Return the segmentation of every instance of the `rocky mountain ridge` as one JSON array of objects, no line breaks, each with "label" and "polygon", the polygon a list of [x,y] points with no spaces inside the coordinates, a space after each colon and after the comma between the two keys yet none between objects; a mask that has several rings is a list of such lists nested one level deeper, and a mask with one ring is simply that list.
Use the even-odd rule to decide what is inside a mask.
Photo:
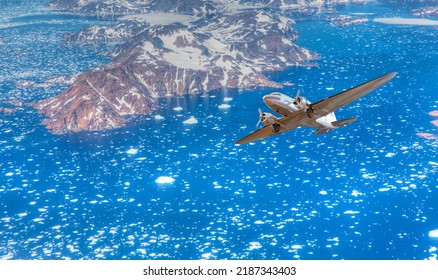
[{"label": "rocky mountain ridge", "polygon": [[[263,75],[263,71],[278,71],[294,65],[302,65],[319,58],[317,54],[298,46],[292,42],[298,38],[297,32],[293,29],[294,21],[273,12],[254,8],[231,10],[229,4],[257,4],[276,1],[232,1],[223,0],[215,2],[207,0],[185,1],[135,0],[137,1],[79,0],[75,1],[55,0],[50,2],[49,7],[68,10],[79,13],[97,13],[101,15],[136,15],[140,17],[125,17],[111,25],[90,26],[68,36],[66,41],[70,44],[103,44],[112,43],[118,45],[111,53],[113,61],[102,67],[90,70],[78,76],[75,82],[58,96],[35,103],[34,107],[47,117],[42,123],[54,133],[63,133],[87,130],[98,130],[111,129],[123,126],[126,122],[126,116],[149,114],[157,109],[157,98],[177,94],[195,94],[225,87],[230,88],[268,87],[279,88],[281,85],[268,79]],[[151,10],[165,13],[159,23],[149,20]],[[183,15],[188,16],[174,22],[168,20]],[[298,3],[323,2],[324,1],[288,1]]]}]

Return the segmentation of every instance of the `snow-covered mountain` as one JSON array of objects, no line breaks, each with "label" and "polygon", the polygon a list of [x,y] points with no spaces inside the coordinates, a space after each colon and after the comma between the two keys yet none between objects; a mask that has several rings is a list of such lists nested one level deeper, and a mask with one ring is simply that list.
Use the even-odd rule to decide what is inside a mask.
[{"label": "snow-covered mountain", "polygon": [[[113,61],[103,67],[90,70],[80,75],[72,85],[58,96],[37,102],[34,106],[47,117],[43,123],[56,134],[72,131],[110,129],[123,126],[126,121],[126,116],[150,113],[156,109],[157,98],[177,94],[195,94],[225,87],[230,88],[245,88],[258,86],[269,87],[282,87],[277,83],[269,80],[263,75],[263,71],[278,71],[294,65],[306,64],[310,60],[318,59],[318,55],[293,43],[298,37],[297,32],[293,29],[294,21],[279,15],[275,12],[257,9],[231,10],[231,4],[268,4],[275,1],[231,1],[225,0],[213,2],[208,0],[180,1],[137,0],[133,1],[109,0],[78,0],[74,1],[54,0],[49,6],[81,13],[111,11],[112,15],[129,15],[119,19],[114,25],[94,26],[87,27],[68,37],[67,42],[71,44],[96,44],[117,43],[117,47],[112,51]],[[313,1],[280,1],[305,4]],[[159,11],[151,14],[150,10]]]}]

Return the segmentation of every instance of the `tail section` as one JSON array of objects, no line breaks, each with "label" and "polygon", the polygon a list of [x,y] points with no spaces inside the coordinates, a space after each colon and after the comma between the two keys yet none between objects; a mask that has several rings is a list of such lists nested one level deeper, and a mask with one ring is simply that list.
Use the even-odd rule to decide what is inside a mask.
[{"label": "tail section", "polygon": [[342,120],[332,122],[332,125],[336,128],[338,128],[349,124],[357,120],[357,118],[353,117],[354,118],[350,118]]},{"label": "tail section", "polygon": [[317,130],[313,133],[314,135],[327,134],[331,129],[328,128],[328,129],[321,128]]},{"label": "tail section", "polygon": [[327,127],[321,128],[315,131],[314,134],[314,135],[327,134],[330,130],[344,126],[349,124],[357,120],[357,118],[350,118],[346,119],[337,121],[332,121],[331,124],[334,127]]}]

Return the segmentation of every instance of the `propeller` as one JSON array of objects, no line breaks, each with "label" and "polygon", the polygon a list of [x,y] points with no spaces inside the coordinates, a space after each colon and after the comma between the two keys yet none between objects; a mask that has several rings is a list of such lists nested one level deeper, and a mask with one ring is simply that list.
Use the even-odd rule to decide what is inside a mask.
[{"label": "propeller", "polygon": [[301,102],[300,93],[300,89],[298,89],[296,97],[294,99],[294,104],[297,105]]},{"label": "propeller", "polygon": [[258,127],[260,123],[265,121],[266,119],[266,114],[262,112],[262,111],[259,107],[258,111],[259,113],[259,120],[256,126],[257,127]]}]

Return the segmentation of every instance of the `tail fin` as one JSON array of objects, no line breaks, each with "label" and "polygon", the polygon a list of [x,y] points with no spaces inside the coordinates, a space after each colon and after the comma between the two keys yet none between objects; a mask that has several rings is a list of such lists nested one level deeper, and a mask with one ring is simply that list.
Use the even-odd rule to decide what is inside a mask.
[{"label": "tail fin", "polygon": [[357,120],[357,118],[353,117],[354,118],[350,118],[337,121],[332,122],[332,125],[337,128],[343,126],[347,125]]}]

